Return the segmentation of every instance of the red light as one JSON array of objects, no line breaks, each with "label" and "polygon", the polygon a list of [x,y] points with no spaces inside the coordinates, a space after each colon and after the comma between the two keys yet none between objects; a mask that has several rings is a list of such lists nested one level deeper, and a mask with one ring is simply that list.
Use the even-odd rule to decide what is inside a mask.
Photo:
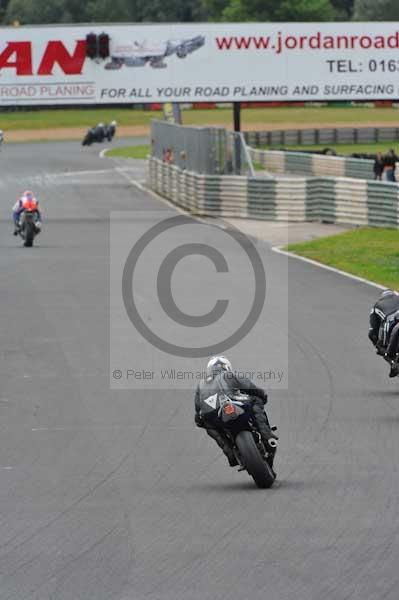
[{"label": "red light", "polygon": [[230,404],[225,404],[223,407],[223,412],[227,415],[231,415],[235,413],[236,411],[235,407],[234,405],[229,403]]},{"label": "red light", "polygon": [[105,59],[110,56],[109,47],[109,38],[108,34],[104,33],[101,33],[98,37],[98,49],[99,47],[98,53],[100,58]]}]

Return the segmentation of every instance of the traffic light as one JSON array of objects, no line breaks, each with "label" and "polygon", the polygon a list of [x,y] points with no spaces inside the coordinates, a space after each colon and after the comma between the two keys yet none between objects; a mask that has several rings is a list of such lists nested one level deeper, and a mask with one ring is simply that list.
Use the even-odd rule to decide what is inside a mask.
[{"label": "traffic light", "polygon": [[109,35],[104,32],[98,35],[94,33],[90,33],[86,35],[86,56],[92,59],[100,58],[105,59],[110,56],[109,47],[109,42],[110,40]]},{"label": "traffic light", "polygon": [[94,33],[90,33],[86,35],[86,56],[92,59],[93,59],[97,58],[98,54],[98,39],[96,34]]},{"label": "traffic light", "polygon": [[109,35],[105,33],[101,33],[98,37],[98,54],[100,58],[104,59],[108,58],[110,54],[109,49]]}]

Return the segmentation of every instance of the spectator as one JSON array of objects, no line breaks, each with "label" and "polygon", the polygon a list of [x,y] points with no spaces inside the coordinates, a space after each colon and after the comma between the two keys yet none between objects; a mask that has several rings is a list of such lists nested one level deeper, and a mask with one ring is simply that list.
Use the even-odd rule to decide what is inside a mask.
[{"label": "spectator", "polygon": [[171,164],[172,164],[174,160],[173,151],[171,148],[165,148],[163,151],[163,161],[168,163]]},{"label": "spectator", "polygon": [[374,174],[374,179],[377,180],[381,180],[384,167],[384,160],[383,156],[381,152],[378,152],[376,155],[373,168]]},{"label": "spectator", "polygon": [[383,176],[384,180],[391,182],[396,182],[395,175],[395,169],[398,158],[395,153],[393,149],[390,149],[386,156],[384,158]]}]

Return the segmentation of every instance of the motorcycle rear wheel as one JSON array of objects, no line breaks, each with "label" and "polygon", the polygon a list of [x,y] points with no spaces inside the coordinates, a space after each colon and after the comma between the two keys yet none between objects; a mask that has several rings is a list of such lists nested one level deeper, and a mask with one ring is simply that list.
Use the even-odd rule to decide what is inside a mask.
[{"label": "motorcycle rear wheel", "polygon": [[24,231],[25,241],[24,246],[28,247],[32,247],[33,246],[34,232],[34,227],[33,223],[29,222],[28,221],[25,225],[25,233]]},{"label": "motorcycle rear wheel", "polygon": [[250,431],[241,431],[236,437],[236,444],[240,453],[243,464],[248,472],[254,480],[258,488],[269,488],[274,484],[275,477],[270,467],[260,454],[252,434]]}]

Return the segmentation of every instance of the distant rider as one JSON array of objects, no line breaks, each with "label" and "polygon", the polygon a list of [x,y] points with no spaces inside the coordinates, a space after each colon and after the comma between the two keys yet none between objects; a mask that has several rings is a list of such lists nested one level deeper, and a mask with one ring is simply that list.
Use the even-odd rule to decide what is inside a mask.
[{"label": "distant rider", "polygon": [[14,233],[15,237],[19,233],[20,229],[20,218],[23,212],[27,210],[34,212],[35,220],[35,225],[37,229],[37,234],[40,231],[42,218],[41,217],[41,213],[39,209],[39,202],[35,197],[32,191],[25,191],[13,207],[13,211]]},{"label": "distant rider", "polygon": [[110,141],[112,141],[113,137],[115,136],[117,123],[114,119],[110,124],[105,126],[107,140]]},{"label": "distant rider", "polygon": [[104,123],[100,122],[101,123],[98,123],[94,129],[94,136],[96,141],[100,143],[104,141],[106,134],[106,127]]},{"label": "distant rider", "polygon": [[396,358],[399,348],[399,292],[388,289],[383,291],[379,299],[375,304],[370,312],[369,325],[369,338],[377,349],[377,353],[384,356],[390,363],[391,367],[389,377],[396,377],[399,373]]},{"label": "distant rider", "polygon": [[262,389],[257,387],[250,379],[236,376],[232,370],[231,362],[225,356],[215,356],[208,362],[206,370],[206,378],[200,381],[195,392],[195,422],[198,427],[205,428],[209,436],[213,438],[224,453],[228,459],[229,465],[233,467],[238,465],[236,458],[229,442],[221,430],[215,428],[207,423],[201,413],[201,406],[202,402],[211,396],[220,392],[224,393],[228,396],[233,393],[239,391],[252,397],[252,408],[258,430],[262,437],[268,452],[271,456],[269,463],[272,468],[276,448],[271,448],[268,443],[268,439],[273,438],[278,439],[271,429],[263,406],[267,403],[267,393]]}]

